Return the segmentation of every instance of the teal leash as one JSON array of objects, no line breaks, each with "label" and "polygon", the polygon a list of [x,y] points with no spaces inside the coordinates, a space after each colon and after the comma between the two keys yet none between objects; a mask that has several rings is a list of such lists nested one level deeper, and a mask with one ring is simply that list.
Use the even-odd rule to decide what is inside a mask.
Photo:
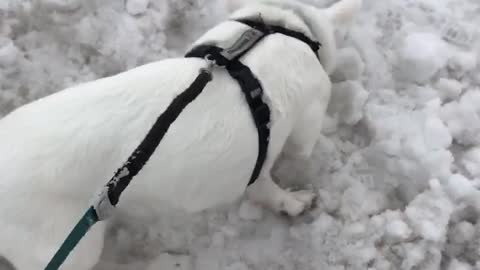
[{"label": "teal leash", "polygon": [[62,264],[66,259],[70,253],[89,230],[95,223],[99,221],[98,216],[93,206],[91,206],[86,212],[70,233],[65,240],[61,246],[55,254],[49,263],[45,268],[45,270],[57,270]]},{"label": "teal leash", "polygon": [[[108,196],[109,191],[109,187],[107,184],[95,197],[92,204],[84,214],[69,234],[45,268],[45,270],[58,270],[60,266],[64,263],[68,256],[74,249],[86,234],[97,222],[108,219],[112,214],[116,206],[112,204]],[[115,174],[114,179],[117,174]]]}]

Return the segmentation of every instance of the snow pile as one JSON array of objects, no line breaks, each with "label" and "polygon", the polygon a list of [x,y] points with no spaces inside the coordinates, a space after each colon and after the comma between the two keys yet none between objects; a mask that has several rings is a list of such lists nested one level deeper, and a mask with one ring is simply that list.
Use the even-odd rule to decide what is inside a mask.
[{"label": "snow pile", "polygon": [[445,105],[442,109],[442,118],[447,125],[453,137],[462,145],[480,145],[480,126],[474,124],[476,123],[480,123],[480,89],[476,89],[476,91],[469,91],[462,96],[459,101],[453,101]]},{"label": "snow pile", "polygon": [[448,57],[446,57],[447,48],[445,43],[438,35],[431,33],[412,33],[405,38],[404,43],[399,52],[399,69],[398,71],[405,80],[421,83],[429,81],[437,71],[446,65]]},{"label": "snow pile", "polygon": [[[274,215],[246,202],[196,215],[166,214],[159,217],[150,216],[144,208],[133,218],[122,213],[109,231],[102,261],[95,269],[221,269],[236,270],[259,269],[444,269],[449,270],[480,269],[480,69],[479,65],[480,43],[475,26],[479,24],[480,2],[465,0],[374,1],[365,0],[363,12],[346,38],[339,38],[338,68],[332,75],[333,91],[323,132],[312,159],[306,162],[283,160],[274,173],[283,185],[310,186],[318,192],[317,207],[300,218],[292,219]],[[192,0],[62,1],[57,0],[15,1],[0,1],[0,116],[16,107],[70,85],[112,74],[148,62],[179,55],[200,34],[226,15],[223,1]],[[312,1],[320,5],[330,1]]]}]

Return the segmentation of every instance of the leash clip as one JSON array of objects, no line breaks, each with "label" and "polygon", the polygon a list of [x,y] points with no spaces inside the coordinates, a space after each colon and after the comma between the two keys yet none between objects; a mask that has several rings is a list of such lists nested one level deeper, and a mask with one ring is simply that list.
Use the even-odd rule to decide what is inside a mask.
[{"label": "leash clip", "polygon": [[108,219],[113,213],[115,209],[115,207],[111,202],[108,196],[108,190],[109,190],[108,186],[104,186],[100,192],[94,197],[92,201],[92,205],[94,208],[97,214],[99,221]]},{"label": "leash clip", "polygon": [[216,61],[211,54],[207,54],[204,59],[207,63],[207,65],[206,69],[210,74],[212,70],[215,66],[219,66],[218,65]]}]

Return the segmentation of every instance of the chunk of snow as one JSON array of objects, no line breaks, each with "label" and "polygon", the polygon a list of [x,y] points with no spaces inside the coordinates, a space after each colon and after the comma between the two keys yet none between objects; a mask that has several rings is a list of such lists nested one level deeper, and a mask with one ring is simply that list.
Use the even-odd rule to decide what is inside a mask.
[{"label": "chunk of snow", "polygon": [[480,147],[474,147],[465,152],[465,153],[462,158],[461,162],[465,168],[472,176],[480,178]]},{"label": "chunk of snow", "polygon": [[129,14],[134,15],[139,15],[145,13],[147,10],[148,5],[150,0],[127,0],[126,3],[126,9]]},{"label": "chunk of snow", "polygon": [[460,260],[454,259],[453,259],[448,266],[447,270],[473,270],[472,266],[467,263],[459,261]]},{"label": "chunk of snow", "polygon": [[358,237],[364,234],[365,233],[367,228],[366,228],[365,224],[364,224],[360,222],[355,222],[351,224],[344,227],[344,229],[343,233],[348,235],[350,237]]},{"label": "chunk of snow", "polygon": [[239,208],[238,213],[239,217],[245,220],[259,220],[262,218],[263,214],[262,208],[254,204],[247,200],[243,200]]},{"label": "chunk of snow", "polygon": [[447,187],[446,185],[447,191],[450,194],[454,200],[459,200],[464,198],[474,193],[476,189],[475,188],[472,181],[460,174],[453,174],[448,180]]},{"label": "chunk of snow", "polygon": [[426,249],[423,245],[421,245],[414,243],[408,243],[403,245],[403,253],[401,257],[403,257],[402,266],[400,269],[415,269],[414,267],[417,265],[421,264],[421,262],[425,259],[427,250]]},{"label": "chunk of snow", "polygon": [[398,69],[401,77],[408,81],[420,83],[426,83],[442,68],[446,66],[448,59],[448,51],[445,43],[441,38],[434,34],[417,32],[408,35],[404,40],[403,45],[399,51]]},{"label": "chunk of snow", "polygon": [[343,123],[350,125],[356,124],[363,116],[363,108],[366,101],[368,97],[368,93],[362,86],[359,82],[353,81],[347,81],[339,83],[333,85],[330,103],[328,108],[328,112],[332,115],[338,115],[338,119]]},{"label": "chunk of snow", "polygon": [[45,8],[51,12],[55,11],[62,12],[71,12],[77,9],[81,6],[81,0],[42,0],[41,3],[41,8]]},{"label": "chunk of snow", "polygon": [[358,51],[353,48],[349,47],[350,48],[345,48],[340,50],[337,54],[337,60],[336,67],[335,71],[331,75],[334,80],[338,81],[355,80],[359,79],[364,70],[365,65],[358,52]]},{"label": "chunk of snow", "polygon": [[428,171],[430,177],[437,178],[443,180],[451,176],[451,169],[454,158],[452,154],[449,150],[442,149],[442,150],[431,151],[425,156],[421,160],[423,165]]},{"label": "chunk of snow", "polygon": [[455,99],[459,96],[462,91],[463,86],[462,83],[456,80],[445,78],[441,78],[437,81],[436,85],[436,89],[440,92],[439,93],[440,96],[443,101],[450,101]]},{"label": "chunk of snow", "polygon": [[455,51],[457,52],[453,52],[451,56],[448,61],[448,65],[449,67],[457,72],[467,72],[473,70],[477,65],[477,61],[478,55],[474,52]]},{"label": "chunk of snow", "polygon": [[337,210],[340,206],[341,197],[340,194],[335,194],[322,189],[321,188],[318,192],[318,196],[321,204],[321,207],[328,213],[332,213]]},{"label": "chunk of snow", "polygon": [[412,231],[409,227],[403,220],[399,219],[389,221],[386,225],[385,232],[385,237],[390,240],[397,241],[402,241],[408,239],[412,233]]},{"label": "chunk of snow", "polygon": [[440,242],[445,240],[447,230],[451,214],[453,213],[454,207],[452,203],[440,187],[438,181],[431,181],[431,190],[428,190],[418,195],[406,208],[405,212],[410,224],[412,224],[415,233],[428,240],[436,242]]},{"label": "chunk of snow", "polygon": [[432,150],[438,150],[447,148],[451,145],[452,141],[452,137],[448,129],[442,121],[438,117],[434,117],[430,116],[425,120],[424,129],[424,139],[427,149]]},{"label": "chunk of snow", "polygon": [[459,143],[465,145],[476,145],[480,144],[480,105],[480,91],[470,90],[465,93],[458,102],[451,102],[442,107],[440,114],[441,118],[447,125],[454,139]]},{"label": "chunk of snow", "polygon": [[451,231],[449,239],[451,242],[460,244],[469,242],[469,241],[475,237],[475,229],[474,225],[466,221],[463,221],[456,224],[455,225]]},{"label": "chunk of snow", "polygon": [[19,50],[17,48],[14,44],[12,40],[5,38],[0,37],[0,67],[2,67],[6,68],[12,66],[18,58],[19,54]]},{"label": "chunk of snow", "polygon": [[359,182],[355,182],[350,187],[346,189],[342,197],[341,204],[339,211],[340,215],[345,218],[351,220],[357,220],[363,216],[365,216],[379,213],[386,208],[386,199],[384,194],[367,189],[364,185]]},{"label": "chunk of snow", "polygon": [[473,44],[474,40],[475,32],[475,27],[466,23],[465,21],[461,22],[452,18],[447,18],[441,28],[442,37],[446,40],[454,44],[459,45],[465,47],[469,47]]}]

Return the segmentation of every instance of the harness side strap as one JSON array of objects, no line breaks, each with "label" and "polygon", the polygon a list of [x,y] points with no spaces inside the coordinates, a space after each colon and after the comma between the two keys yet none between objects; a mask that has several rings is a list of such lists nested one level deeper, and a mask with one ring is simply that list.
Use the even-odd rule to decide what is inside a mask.
[{"label": "harness side strap", "polygon": [[250,179],[248,185],[253,184],[259,176],[260,173],[267,156],[270,137],[270,107],[262,100],[263,93],[263,89],[260,83],[249,68],[238,60],[233,61],[227,66],[227,70],[232,77],[238,82],[249,106],[258,134],[258,153],[256,162]]}]

